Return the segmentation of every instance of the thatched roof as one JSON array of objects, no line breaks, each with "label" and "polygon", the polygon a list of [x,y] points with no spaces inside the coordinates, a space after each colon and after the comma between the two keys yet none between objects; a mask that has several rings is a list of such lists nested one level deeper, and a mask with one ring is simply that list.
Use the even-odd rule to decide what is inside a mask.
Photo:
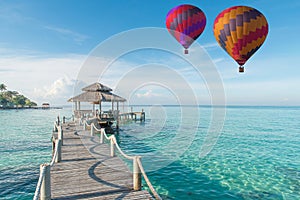
[{"label": "thatched roof", "polygon": [[94,91],[109,92],[113,90],[107,86],[104,85],[100,83],[96,82],[97,83],[94,83],[90,85],[83,88],[81,89],[84,91],[92,91],[96,92]]},{"label": "thatched roof", "polygon": [[92,91],[88,91],[83,93],[69,99],[68,102],[90,102],[96,104],[100,102],[113,102],[111,101],[118,102],[124,102],[127,100],[123,98],[110,92],[104,92],[96,91],[98,92]]}]

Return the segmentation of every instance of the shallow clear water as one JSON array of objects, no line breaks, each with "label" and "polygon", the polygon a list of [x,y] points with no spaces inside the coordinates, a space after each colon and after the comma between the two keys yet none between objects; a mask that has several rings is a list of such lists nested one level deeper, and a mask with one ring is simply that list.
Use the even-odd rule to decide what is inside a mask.
[{"label": "shallow clear water", "polygon": [[[142,161],[152,183],[163,198],[170,199],[300,199],[300,130],[299,126],[300,112],[300,107],[230,107],[226,109],[227,113],[223,130],[210,154],[203,158],[198,156],[209,126],[211,117],[211,107],[202,107],[198,110],[194,107],[183,108],[190,114],[185,115],[185,119],[181,119],[181,109],[177,107],[143,107],[146,111],[146,123],[128,123],[122,125],[118,137],[119,144],[125,152],[132,155],[143,155]],[[53,121],[58,114],[71,116],[71,109],[45,110],[0,111],[0,199],[32,199],[39,173],[39,164],[50,161],[51,151],[50,139],[52,132]],[[141,110],[141,107],[135,107],[134,110]],[[196,122],[194,116],[198,116]]]},{"label": "shallow clear water", "polygon": [[39,165],[43,163],[51,161],[51,140],[53,125],[56,118],[59,114],[67,116],[70,116],[71,110],[0,110],[0,120],[1,124],[0,129],[0,199],[32,199],[39,175]]},{"label": "shallow clear water", "polygon": [[[300,199],[300,129],[299,125],[300,107],[287,108],[271,107],[230,107],[226,109],[227,113],[222,133],[210,154],[203,158],[199,158],[199,151],[203,143],[210,122],[211,108],[207,107],[200,107],[200,113],[199,128],[189,148],[181,152],[180,141],[178,141],[178,149],[173,151],[180,152],[180,156],[176,158],[172,157],[174,162],[155,171],[148,173],[152,182],[161,194],[169,199]],[[119,136],[120,143],[127,153],[146,155],[145,168],[150,168],[154,165],[161,165],[162,159],[166,154],[161,157],[153,159],[147,156],[146,152],[160,152],[161,146],[167,143],[178,134],[183,134],[187,141],[191,134],[187,126],[184,132],[177,132],[180,122],[179,108],[174,107],[165,107],[165,112],[168,113],[167,120],[160,130],[147,125],[152,123],[148,116],[145,124],[136,123],[123,126],[124,133]],[[150,131],[157,132],[150,137],[146,137]],[[184,108],[189,109],[190,113],[196,112],[194,108]],[[157,118],[158,123],[164,121]],[[193,115],[190,115],[192,121]],[[127,134],[131,131],[130,136]]]}]

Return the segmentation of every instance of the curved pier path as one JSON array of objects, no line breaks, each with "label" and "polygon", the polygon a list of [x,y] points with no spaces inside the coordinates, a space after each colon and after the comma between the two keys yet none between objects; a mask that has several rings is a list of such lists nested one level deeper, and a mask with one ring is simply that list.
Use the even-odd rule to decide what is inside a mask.
[{"label": "curved pier path", "polygon": [[[118,156],[112,157],[110,155],[110,147],[106,144],[99,144],[99,136],[90,136],[90,131],[84,131],[81,126],[77,126],[72,122],[63,124],[63,144],[61,148],[61,161],[55,164],[51,169],[51,199],[63,200],[66,199],[153,199],[151,195],[146,190],[136,191],[133,190],[133,177],[132,173],[124,162]],[[57,138],[57,133],[54,133],[52,137]]]}]

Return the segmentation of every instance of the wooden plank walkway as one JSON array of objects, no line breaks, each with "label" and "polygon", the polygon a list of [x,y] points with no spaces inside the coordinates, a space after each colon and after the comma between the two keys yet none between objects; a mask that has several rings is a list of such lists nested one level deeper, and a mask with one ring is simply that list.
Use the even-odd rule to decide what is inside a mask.
[{"label": "wooden plank walkway", "polygon": [[[58,163],[55,163],[51,170],[51,195],[52,199],[62,200],[69,199],[153,199],[151,195],[146,191],[133,191],[133,178],[132,174],[124,162],[118,157],[110,157],[109,146],[106,144],[99,144],[99,136],[90,137],[90,131],[83,131],[81,127],[76,126],[72,123],[63,124],[63,132],[62,161]],[[57,137],[56,133],[53,137]]]}]

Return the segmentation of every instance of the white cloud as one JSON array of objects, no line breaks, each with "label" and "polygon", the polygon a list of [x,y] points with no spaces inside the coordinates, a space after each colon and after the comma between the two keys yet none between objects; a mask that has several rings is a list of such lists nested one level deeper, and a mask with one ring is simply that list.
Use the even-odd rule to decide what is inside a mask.
[{"label": "white cloud", "polygon": [[45,86],[41,89],[34,88],[35,93],[38,97],[39,96],[46,98],[52,98],[62,94],[65,94],[66,92],[66,88],[68,88],[70,86],[74,87],[75,81],[74,79],[72,80],[69,78],[65,76],[65,77],[59,79],[55,81],[54,82],[50,87]]},{"label": "white cloud", "polygon": [[207,43],[201,46],[204,48],[208,50],[209,49],[219,48],[220,47],[218,43],[217,42],[213,42],[211,43]]},{"label": "white cloud", "polygon": [[0,20],[2,20],[6,22],[8,22],[15,25],[17,23],[22,23],[27,21],[30,22],[34,21],[34,19],[30,17],[24,15],[22,11],[23,11],[25,7],[23,3],[9,3],[9,5],[6,1],[5,5],[3,5],[3,1],[0,5]]},{"label": "white cloud", "polygon": [[[84,60],[85,56],[81,55],[71,55],[57,56],[47,57],[40,55],[30,56],[32,55],[27,55],[7,54],[0,58],[0,72],[1,82],[7,85],[8,89],[12,90],[16,90],[20,92],[29,98],[35,101],[39,104],[44,101],[45,94],[49,97],[54,93],[60,94],[59,88],[66,84],[70,85],[73,80],[76,79],[79,70]],[[57,100],[54,101],[61,104],[65,103],[67,99],[60,102]],[[42,92],[44,95],[41,95]]]},{"label": "white cloud", "polygon": [[45,26],[44,28],[48,29],[49,30],[53,31],[62,35],[63,36],[71,37],[74,41],[80,44],[81,43],[87,39],[89,38],[89,36],[82,34],[79,33],[65,28],[56,27],[52,26]]},{"label": "white cloud", "polygon": [[44,102],[50,102],[55,104],[59,104],[66,103],[67,99],[73,96],[73,90],[76,80],[74,79],[70,79],[69,77],[65,76],[65,77],[57,79],[49,86],[45,86],[41,88],[34,88],[34,97]]},{"label": "white cloud", "polygon": [[145,91],[147,92],[142,93],[138,93],[135,95],[139,98],[147,98],[160,97],[161,95],[157,93],[154,93],[151,89],[149,90]]},{"label": "white cloud", "polygon": [[[90,59],[87,63],[85,55],[71,55],[47,56],[24,50],[15,52],[9,49],[0,48],[0,72],[1,82],[7,85],[9,90],[16,90],[40,104],[45,101],[50,101],[51,104],[66,104],[67,99],[73,96],[73,86],[77,79],[85,84],[78,86],[77,94],[80,92],[83,85],[89,84],[98,81],[114,89],[117,94],[126,98],[137,104],[150,104],[154,102],[165,104],[176,102],[176,95],[186,97],[180,100],[185,104],[189,104],[190,95],[195,94],[199,102],[205,104],[209,104],[211,99],[206,82],[210,77],[210,90],[217,88],[214,80],[210,73],[211,68],[204,69],[200,75],[193,67],[184,62],[180,63],[178,59],[170,59],[166,56],[162,65],[159,55],[156,63],[149,62],[146,56],[145,60],[117,59],[112,64],[110,58],[101,56]],[[225,59],[219,63],[218,70],[224,82],[228,104],[253,104],[257,105],[261,104],[284,105],[299,105],[299,80],[294,73],[296,77],[286,77],[278,78],[283,72],[274,77],[274,72],[286,69],[282,63],[282,67],[277,67],[272,71],[266,68],[270,66],[269,59],[258,63],[260,64],[248,63],[246,74],[241,74],[237,73],[237,65],[232,61]],[[162,86],[163,90],[159,90],[154,87],[146,88],[142,87],[151,85]],[[203,61],[200,56],[199,66],[205,66],[208,62]],[[108,66],[106,71],[100,78],[101,68]],[[91,66],[90,68],[83,68],[83,64]],[[266,65],[265,69],[258,66],[263,64]],[[272,78],[267,75],[273,73]],[[275,66],[274,62],[270,63]],[[174,92],[175,96],[170,92]]]}]

